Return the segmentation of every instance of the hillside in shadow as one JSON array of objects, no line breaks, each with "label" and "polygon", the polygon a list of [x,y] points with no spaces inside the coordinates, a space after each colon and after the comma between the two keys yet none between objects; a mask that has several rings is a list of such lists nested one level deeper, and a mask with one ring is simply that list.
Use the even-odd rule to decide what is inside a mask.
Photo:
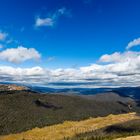
[{"label": "hillside in shadow", "polygon": [[107,93],[100,95],[96,95],[91,97],[87,95],[87,96],[72,95],[50,94],[41,94],[27,90],[19,91],[5,91],[0,94],[0,135],[1,135],[20,132],[28,130],[37,127],[42,127],[60,123],[64,122],[66,120],[75,120],[73,121],[86,119],[90,117],[106,116],[110,114],[118,114],[130,112],[139,112],[140,108],[137,104],[133,99],[129,98],[122,97],[115,93]]}]

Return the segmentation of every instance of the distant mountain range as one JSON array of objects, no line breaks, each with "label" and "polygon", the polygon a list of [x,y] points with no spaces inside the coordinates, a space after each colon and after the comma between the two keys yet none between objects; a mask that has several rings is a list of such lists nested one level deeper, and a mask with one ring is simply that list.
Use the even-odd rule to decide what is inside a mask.
[{"label": "distant mountain range", "polygon": [[[69,86],[77,84],[75,83],[51,83],[45,86],[39,85],[26,84],[14,83],[4,82],[0,82],[0,84],[9,85],[9,84],[11,85],[12,84],[20,86],[25,88],[25,87],[35,92],[43,93],[44,95],[44,93],[59,94],[69,94],[86,95],[92,95],[100,93],[110,92],[114,92],[120,95],[120,96],[129,97],[134,98],[132,99],[139,100],[140,98],[140,87],[120,87],[114,88],[110,87],[104,88],[85,88],[71,87]],[[63,85],[65,85],[64,87],[60,87]],[[78,85],[80,84],[78,83],[77,83]],[[51,85],[53,86],[50,86]],[[57,86],[54,86],[55,85]]]},{"label": "distant mountain range", "polygon": [[140,87],[128,87],[112,88],[66,88],[58,89],[60,88],[55,89],[57,88],[53,88],[38,86],[29,86],[30,89],[34,91],[36,91],[42,93],[53,93],[57,94],[55,93],[60,94],[60,93],[63,94],[61,93],[66,94],[70,94],[85,95],[92,95],[101,93],[110,92],[114,92],[122,96],[129,97],[136,99],[138,99],[139,101],[140,97]]},{"label": "distant mountain range", "polygon": [[[114,88],[110,87],[104,88],[87,88],[69,87],[72,85],[77,85],[75,84],[79,85],[79,83],[51,83],[45,86],[32,84],[24,84],[16,83],[4,82],[0,82],[0,84],[9,85],[9,84],[11,85],[12,84],[20,86],[25,88],[26,87],[31,90],[35,92],[43,93],[43,94],[45,93],[58,94],[62,93],[60,94],[69,94],[86,95],[92,95],[100,93],[110,92],[114,92],[122,96],[129,97],[130,97],[136,100],[138,99],[139,101],[140,97],[140,86],[138,87],[120,87]],[[64,85],[64,87],[60,87],[63,85]],[[53,86],[50,86],[51,85]]]}]

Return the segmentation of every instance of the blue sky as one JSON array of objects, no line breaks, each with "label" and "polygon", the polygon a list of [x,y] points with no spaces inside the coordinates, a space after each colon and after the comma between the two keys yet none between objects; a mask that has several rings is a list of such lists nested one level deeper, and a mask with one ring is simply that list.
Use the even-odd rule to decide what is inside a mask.
[{"label": "blue sky", "polygon": [[[71,68],[80,69],[78,68],[89,66],[93,64],[106,65],[113,62],[106,60],[100,61],[101,57],[107,54],[111,56],[115,53],[120,53],[121,56],[130,58],[127,48],[128,44],[131,46],[129,51],[135,53],[139,52],[139,47],[138,47],[140,43],[139,39],[140,33],[140,1],[138,0],[33,0],[0,0],[0,32],[2,36],[0,39],[0,66],[9,66],[13,68],[30,68],[38,66],[39,67],[49,69],[56,69],[60,68],[62,69]],[[115,60],[116,61],[112,63],[121,63]],[[30,48],[35,49],[31,52]],[[139,54],[134,54],[138,57],[139,57]],[[19,55],[19,49],[21,53],[19,57]]]},{"label": "blue sky", "polygon": [[[0,19],[1,17],[0,29],[8,33],[10,37],[18,41],[20,45],[36,48],[41,53],[44,60],[42,65],[49,67],[70,67],[74,65],[86,65],[95,61],[102,55],[108,53],[112,53],[116,51],[123,51],[128,42],[133,39],[139,37],[140,25],[140,13],[139,8],[140,4],[139,0],[91,0],[87,3],[83,0],[43,0],[27,1],[29,0],[2,0],[0,6]],[[57,19],[56,24],[52,27],[40,27],[37,29],[34,28],[35,22],[36,17],[39,16],[43,18],[55,13],[58,9],[63,8],[64,6],[69,13],[69,15],[65,15],[61,16]],[[44,61],[49,57],[53,57],[56,59],[50,62]],[[6,46],[9,47],[17,47],[17,44],[12,43]]]}]

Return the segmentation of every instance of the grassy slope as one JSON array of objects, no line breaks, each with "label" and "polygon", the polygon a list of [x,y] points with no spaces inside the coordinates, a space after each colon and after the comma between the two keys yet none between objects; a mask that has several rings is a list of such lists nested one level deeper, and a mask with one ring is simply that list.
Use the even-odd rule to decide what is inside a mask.
[{"label": "grassy slope", "polygon": [[[50,94],[45,95],[23,91],[10,91],[9,94],[4,94],[0,95],[0,135],[2,135],[21,132],[24,131],[29,130],[36,127],[42,127],[55,124],[61,123],[65,121],[66,120],[75,120],[73,121],[86,119],[90,117],[106,116],[110,114],[115,114],[126,113],[130,111],[127,106],[124,105],[117,102],[111,101],[102,101],[90,100],[76,96],[56,95],[48,95]],[[38,100],[42,102],[44,104],[43,106],[35,104]]]},{"label": "grassy slope", "polygon": [[94,131],[95,130],[103,128],[103,127],[113,125],[117,123],[123,123],[132,120],[136,119],[140,119],[139,115],[138,117],[135,113],[128,114],[114,115],[110,115],[106,117],[91,118],[86,120],[80,121],[67,121],[62,124],[55,125],[46,127],[39,129],[40,128],[35,128],[35,129],[27,131],[28,132],[23,132],[19,134],[16,134],[0,137],[0,140],[61,140],[67,137],[73,137],[77,134]]},{"label": "grassy slope", "polygon": [[136,136],[132,136],[124,138],[119,138],[115,140],[140,140],[140,135]]},{"label": "grassy slope", "polygon": [[69,140],[100,140],[98,139],[103,140],[114,140],[116,138],[131,136],[135,135],[139,135],[140,133],[140,119],[136,119],[138,120],[133,120],[125,122],[126,123],[117,124],[109,126],[93,131],[85,133],[83,133],[79,134],[72,138],[69,138]]}]

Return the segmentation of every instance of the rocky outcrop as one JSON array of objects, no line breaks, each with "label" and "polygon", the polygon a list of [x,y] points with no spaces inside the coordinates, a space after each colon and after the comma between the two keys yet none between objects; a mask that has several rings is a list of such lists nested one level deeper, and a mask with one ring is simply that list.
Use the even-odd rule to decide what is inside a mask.
[{"label": "rocky outcrop", "polygon": [[24,86],[20,86],[13,84],[6,84],[8,85],[4,84],[1,84],[0,87],[0,91],[16,91],[27,90],[28,88]]}]

